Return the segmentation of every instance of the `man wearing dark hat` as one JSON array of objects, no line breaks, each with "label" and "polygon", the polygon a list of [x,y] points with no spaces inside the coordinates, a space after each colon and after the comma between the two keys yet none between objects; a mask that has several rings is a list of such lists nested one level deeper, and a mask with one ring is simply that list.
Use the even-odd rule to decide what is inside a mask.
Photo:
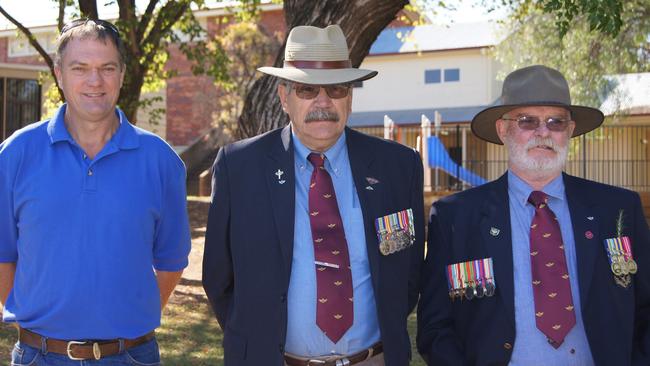
[{"label": "man wearing dark hat", "polygon": [[501,104],[482,111],[472,120],[472,130],[479,137],[491,143],[505,144],[508,150],[508,172],[496,181],[441,199],[433,205],[429,226],[428,251],[422,275],[422,293],[418,311],[418,350],[431,365],[649,365],[650,360],[650,236],[637,193],[563,174],[570,139],[597,128],[605,117],[596,109],[572,105],[566,80],[558,71],[544,66],[531,66],[512,72],[504,81]]},{"label": "man wearing dark hat", "polygon": [[404,146],[359,133],[346,127],[352,103],[351,82],[373,78],[378,72],[351,68],[345,36],[339,26],[322,27],[300,26],[291,30],[286,44],[284,68],[263,67],[259,70],[279,78],[278,97],[291,121],[289,126],[227,146],[220,151],[214,166],[212,201],[207,228],[203,267],[203,284],[213,309],[224,332],[223,345],[226,365],[325,366],[352,365],[407,365],[411,357],[406,322],[417,301],[420,264],[423,259],[423,226],[422,163],[418,153]]}]

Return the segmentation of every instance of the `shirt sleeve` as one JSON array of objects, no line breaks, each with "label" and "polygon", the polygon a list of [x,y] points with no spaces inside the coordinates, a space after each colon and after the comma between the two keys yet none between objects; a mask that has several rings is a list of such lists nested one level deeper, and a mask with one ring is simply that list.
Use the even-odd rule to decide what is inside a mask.
[{"label": "shirt sleeve", "polygon": [[154,245],[154,269],[161,271],[176,272],[185,268],[188,264],[188,257],[191,247],[191,242],[186,197],[186,177],[185,168],[179,157],[174,154],[168,163],[163,183],[161,210],[161,215],[157,224]]},{"label": "shirt sleeve", "polygon": [[0,263],[12,263],[16,262],[18,257],[17,248],[17,240],[18,236],[17,221],[15,217],[13,199],[13,177],[15,174],[14,170],[9,164],[8,152],[6,148],[6,144],[0,144]]}]

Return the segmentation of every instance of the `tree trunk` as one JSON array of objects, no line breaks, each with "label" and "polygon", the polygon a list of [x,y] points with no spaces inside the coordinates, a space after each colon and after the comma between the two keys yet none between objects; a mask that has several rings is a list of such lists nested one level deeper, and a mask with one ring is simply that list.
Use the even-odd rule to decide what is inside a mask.
[{"label": "tree trunk", "polygon": [[[383,29],[394,19],[397,14],[409,1],[405,0],[325,0],[321,1],[305,0],[284,0],[284,6],[285,18],[288,30],[299,25],[310,25],[322,27],[332,24],[339,24],[345,33],[350,51],[350,58],[354,67],[358,67],[369,51],[372,44]],[[287,115],[282,111],[276,91],[278,82],[278,78],[266,75],[257,80],[252,89],[247,95],[243,110],[238,121],[238,137],[250,137],[286,125],[289,121]],[[285,36],[285,43],[280,50],[274,64],[275,67],[282,67],[286,42]]]}]

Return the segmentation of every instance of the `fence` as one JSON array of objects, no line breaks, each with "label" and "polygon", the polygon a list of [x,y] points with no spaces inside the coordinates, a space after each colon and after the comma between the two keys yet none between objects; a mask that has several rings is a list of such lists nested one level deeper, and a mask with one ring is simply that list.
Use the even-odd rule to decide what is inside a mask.
[{"label": "fence", "polygon": [[[568,159],[565,171],[570,174],[588,179],[626,188],[640,192],[650,192],[650,126],[615,125],[617,126],[605,126],[570,141]],[[505,172],[507,167],[507,151],[505,147],[489,143],[479,139],[472,134],[468,125],[455,125],[429,129],[433,130],[431,135],[437,136],[444,146],[453,163],[453,167],[446,170],[440,169],[425,169],[425,188],[436,191],[445,190],[462,190],[470,186],[456,177],[463,177],[462,170],[467,170],[489,181],[497,178]],[[393,126],[388,134],[391,139],[424,152],[419,138],[426,129],[419,126]],[[357,130],[380,137],[385,137],[383,127],[364,127]]]}]

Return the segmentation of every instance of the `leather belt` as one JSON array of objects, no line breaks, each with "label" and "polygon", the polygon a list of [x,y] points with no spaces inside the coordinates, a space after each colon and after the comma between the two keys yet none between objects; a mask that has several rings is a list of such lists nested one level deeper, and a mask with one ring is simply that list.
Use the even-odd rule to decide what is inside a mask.
[{"label": "leather belt", "polygon": [[[47,352],[51,352],[68,356],[72,360],[98,360],[104,357],[112,356],[120,353],[120,339],[108,340],[87,341],[59,340],[45,337],[24,328],[19,328],[19,338],[20,342],[38,349],[42,349],[42,343],[45,342]],[[145,335],[134,339],[124,339],[122,351],[145,343],[155,338],[155,334],[153,331]]]},{"label": "leather belt", "polygon": [[327,356],[313,359],[298,357],[292,355],[286,354],[284,356],[285,361],[288,366],[345,366],[357,364],[367,360],[383,352],[383,346],[381,342],[377,342],[369,348],[354,354],[347,356],[341,356],[339,357],[335,356],[331,357]]}]

